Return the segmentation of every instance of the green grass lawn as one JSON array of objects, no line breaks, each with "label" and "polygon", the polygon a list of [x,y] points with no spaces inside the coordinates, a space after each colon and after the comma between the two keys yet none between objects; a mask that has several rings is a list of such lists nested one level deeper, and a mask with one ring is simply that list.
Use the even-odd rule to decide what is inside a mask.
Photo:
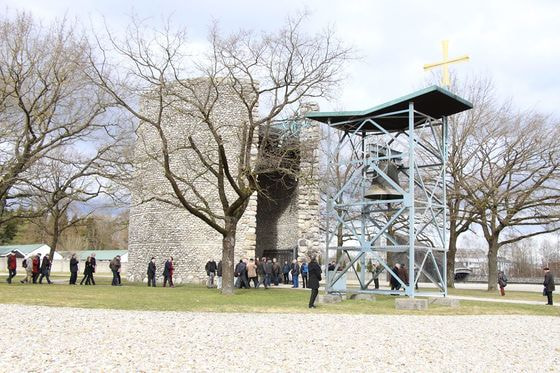
[{"label": "green grass lawn", "polygon": [[[9,285],[5,283],[0,283],[0,303],[11,303],[35,305],[136,310],[232,312],[250,312],[265,313],[269,312],[290,313],[335,313],[358,314],[409,314],[440,315],[485,315],[489,314],[560,315],[560,309],[537,305],[512,304],[470,301],[462,301],[459,308],[430,305],[428,311],[396,311],[394,305],[395,296],[377,296],[377,302],[347,300],[338,304],[318,305],[318,309],[310,310],[307,307],[309,292],[286,289],[237,290],[234,296],[224,296],[214,289],[208,289],[202,286],[179,286],[175,288],[152,288],[138,284],[126,284],[121,287],[108,286],[110,278],[99,278],[97,286],[40,285],[16,284]],[[453,294],[473,296],[478,295],[478,291],[453,290]],[[522,297],[523,293],[514,295]]]}]

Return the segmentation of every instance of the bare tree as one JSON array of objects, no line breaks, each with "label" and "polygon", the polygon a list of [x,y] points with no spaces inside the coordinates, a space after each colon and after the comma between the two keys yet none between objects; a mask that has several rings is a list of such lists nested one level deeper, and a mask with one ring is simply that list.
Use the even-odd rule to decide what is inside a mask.
[{"label": "bare tree", "polygon": [[449,139],[450,143],[448,161],[447,205],[449,214],[449,240],[447,258],[447,282],[449,287],[454,287],[454,279],[455,261],[457,249],[457,242],[461,234],[469,231],[476,220],[476,211],[467,199],[467,194],[463,187],[465,185],[470,185],[472,189],[476,189],[477,178],[475,176],[479,166],[476,156],[481,147],[480,138],[476,136],[480,129],[492,126],[506,113],[509,108],[508,104],[496,104],[492,80],[485,78],[475,77],[467,80],[460,85],[456,81],[454,90],[473,104],[472,109],[450,117],[449,124]]},{"label": "bare tree", "polygon": [[[146,144],[152,151],[151,158],[160,164],[164,175],[172,190],[172,196],[157,196],[157,200],[185,209],[222,235],[224,294],[233,294],[233,265],[237,226],[246,209],[251,195],[258,190],[258,175],[294,171],[270,160],[266,153],[267,146],[259,146],[259,137],[266,136],[276,120],[281,119],[302,100],[325,96],[340,82],[342,65],[350,56],[350,50],[336,40],[332,31],[327,30],[314,36],[305,35],[302,29],[305,17],[289,18],[285,26],[275,33],[258,33],[243,31],[225,36],[215,26],[210,33],[210,52],[203,58],[189,57],[186,53],[187,44],[184,30],[172,32],[170,26],[161,31],[146,31],[146,26],[136,22],[132,23],[124,40],[118,40],[109,32],[109,48],[99,44],[103,59],[91,58],[92,77],[96,83],[110,94],[119,105],[141,122],[141,127],[148,127],[157,134],[158,145]],[[225,92],[234,96],[245,116],[243,123],[232,125],[216,120],[220,100],[225,98]],[[185,141],[180,143],[169,137],[168,129],[179,114],[188,117],[197,123],[197,130],[187,135]],[[128,65],[120,74],[106,74],[112,52]],[[173,155],[179,150],[186,154],[188,173],[173,162]],[[149,110],[140,110],[140,102],[148,103]],[[186,79],[190,74],[204,79]]]},{"label": "bare tree", "polygon": [[469,177],[461,181],[461,187],[464,191],[466,199],[474,211],[475,220],[480,226],[488,245],[488,290],[496,290],[497,266],[497,254],[503,246],[530,237],[560,230],[560,193],[558,186],[560,171],[560,146],[556,140],[559,134],[559,126],[540,114],[529,111],[516,113],[510,112],[501,112],[500,116],[493,122],[478,126],[473,138],[478,145],[471,164],[465,167],[475,172],[469,171]]},{"label": "bare tree", "polygon": [[[16,213],[4,214],[4,210],[13,210],[22,204],[20,199],[32,196],[29,171],[38,161],[57,149],[81,141],[86,142],[92,136],[107,127],[101,122],[105,119],[107,104],[102,90],[90,81],[84,73],[88,60],[88,43],[86,38],[65,21],[45,27],[35,22],[29,15],[22,13],[12,18],[0,18],[0,222],[19,217]],[[43,211],[35,211],[36,216],[42,215]]]},{"label": "bare tree", "polygon": [[82,225],[89,216],[96,210],[91,202],[99,197],[104,195],[107,190],[108,181],[103,179],[98,175],[99,159],[107,148],[103,147],[89,156],[68,151],[65,152],[60,148],[39,160],[35,166],[37,173],[33,179],[32,185],[33,195],[30,199],[33,206],[36,206],[38,210],[47,212],[40,218],[31,220],[41,228],[50,237],[51,258],[57,249],[59,241],[63,233],[70,228]]}]

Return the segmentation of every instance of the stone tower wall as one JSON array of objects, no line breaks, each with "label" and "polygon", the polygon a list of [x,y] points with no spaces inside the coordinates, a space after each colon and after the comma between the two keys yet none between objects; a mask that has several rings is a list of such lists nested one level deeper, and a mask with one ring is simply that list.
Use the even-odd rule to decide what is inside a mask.
[{"label": "stone tower wall", "polygon": [[[143,123],[139,128],[135,154],[137,172],[130,215],[129,234],[129,278],[136,281],[143,280],[146,276],[147,263],[152,256],[156,257],[157,273],[161,276],[164,261],[172,255],[175,263],[175,278],[177,282],[200,282],[205,276],[204,265],[210,259],[221,260],[222,244],[222,235],[181,206],[165,176],[161,160],[161,140],[153,127]],[[222,212],[215,183],[190,147],[188,137],[191,136],[203,152],[209,152],[210,159],[217,159],[217,154],[212,153],[216,143],[194,107],[172,107],[164,115],[163,128],[169,143],[172,171],[196,186],[197,190],[209,200],[209,208],[218,213]],[[248,117],[247,111],[231,88],[225,85],[220,87],[218,99],[212,112],[213,122],[218,124],[219,132],[223,139],[229,161],[235,175],[238,162],[239,146],[242,124]],[[245,214],[237,227],[235,259],[254,254],[256,238],[255,234],[256,196],[252,196]],[[148,97],[142,104],[142,114],[155,118],[157,105]],[[202,92],[207,88],[205,79],[189,81],[189,85]],[[196,201],[196,196],[186,193],[188,201]],[[235,192],[230,189],[227,194],[233,201]],[[182,90],[181,94],[190,94]]]},{"label": "stone tower wall", "polygon": [[[221,260],[222,237],[219,233],[181,206],[165,176],[161,161],[161,140],[153,127],[144,123],[139,128],[135,154],[137,174],[133,191],[133,202],[130,212],[129,237],[129,269],[127,274],[130,280],[141,281],[146,278],[147,265],[151,257],[156,257],[157,274],[160,278],[165,260],[171,255],[175,260],[175,282],[202,282],[206,277],[204,266],[209,259]],[[270,213],[266,208],[260,210],[262,226],[273,224],[278,236],[274,244],[265,236],[263,242],[270,241],[272,246],[264,249],[285,249],[298,245],[300,258],[319,251],[319,193],[317,176],[319,129],[316,123],[304,129],[300,134],[302,150],[301,168],[303,173],[293,191],[279,191],[287,198],[276,219],[266,220]],[[221,208],[216,187],[193,151],[189,147],[189,135],[214,160],[217,155],[212,153],[215,143],[194,106],[175,106],[170,95],[169,110],[163,113],[163,128],[169,143],[172,171],[194,185],[209,201],[209,208],[220,213]],[[236,171],[241,131],[248,115],[245,107],[230,87],[225,85],[220,87],[218,99],[212,112],[213,122],[218,124],[229,161]],[[236,238],[235,261],[243,257],[255,257],[257,237],[257,192],[251,198],[245,213],[238,225]],[[143,115],[153,118],[157,116],[156,105],[148,96],[141,107]],[[203,92],[207,88],[205,79],[188,81],[195,91]],[[234,199],[234,190],[228,190],[230,201]],[[188,200],[196,200],[196,196],[187,194]],[[179,91],[188,96],[189,92]]]}]

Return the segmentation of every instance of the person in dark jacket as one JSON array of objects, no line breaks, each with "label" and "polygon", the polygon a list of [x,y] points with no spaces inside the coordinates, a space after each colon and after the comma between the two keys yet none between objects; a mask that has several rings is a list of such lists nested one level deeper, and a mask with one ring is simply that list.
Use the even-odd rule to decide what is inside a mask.
[{"label": "person in dark jacket", "polygon": [[70,285],[76,285],[78,269],[78,264],[79,262],[76,257],[76,256],[75,252],[71,257],[69,265],[71,274],[69,282]]},{"label": "person in dark jacket", "polygon": [[275,286],[278,286],[279,284],[280,279],[281,267],[276,258],[274,258],[273,261],[273,281]]},{"label": "person in dark jacket", "polygon": [[304,288],[308,288],[308,264],[306,261],[303,261],[302,265],[301,263],[301,268],[302,286]]},{"label": "person in dark jacket", "polygon": [[242,259],[241,259],[235,268],[235,273],[237,277],[236,284],[234,285],[238,288],[249,288],[247,273],[247,263]]},{"label": "person in dark jacket", "polygon": [[258,281],[257,288],[260,287],[261,283],[263,285],[265,285],[265,271],[264,267],[266,263],[266,258],[264,257],[260,260],[257,259],[257,264],[256,262],[257,268]]},{"label": "person in dark jacket", "polygon": [[292,281],[293,285],[292,288],[298,288],[299,286],[299,281],[300,267],[298,263],[297,259],[294,259],[291,266]]},{"label": "person in dark jacket", "polygon": [[216,262],[212,259],[206,263],[205,268],[208,277],[207,286],[209,288],[214,286],[214,278],[216,274],[217,266]]},{"label": "person in dark jacket", "polygon": [[52,284],[49,277],[50,276],[51,264],[50,258],[49,254],[46,254],[43,259],[41,266],[41,275],[39,279],[39,283],[42,284],[42,281],[44,277],[46,277],[48,284]]},{"label": "person in dark jacket", "polygon": [[95,285],[94,275],[93,275],[96,271],[96,257],[95,259],[96,254],[94,253],[93,252],[90,256],[91,270],[89,277],[91,284],[91,285]]},{"label": "person in dark jacket", "polygon": [[173,257],[171,257],[165,262],[163,275],[164,279],[163,287],[166,287],[166,283],[169,282],[169,286],[173,288],[174,287],[173,280],[173,274],[174,270],[173,261]]},{"label": "person in dark jacket", "polygon": [[318,294],[319,284],[322,279],[321,276],[321,268],[317,262],[315,257],[312,257],[310,262],[308,266],[308,276],[309,274],[308,286],[311,290],[311,293],[309,303],[309,308],[315,308],[314,303]]},{"label": "person in dark jacket", "polygon": [[500,290],[500,292],[501,296],[505,296],[505,289],[504,289],[507,285],[507,278],[504,273],[503,271],[499,271],[498,278],[498,283]]},{"label": "person in dark jacket", "polygon": [[16,276],[16,272],[17,264],[16,256],[14,251],[11,251],[9,255],[7,257],[7,266],[9,273],[9,278],[8,276],[7,281],[10,285],[12,281],[12,278]]},{"label": "person in dark jacket", "polygon": [[283,283],[285,284],[289,284],[289,278],[290,266],[287,261],[286,260],[282,268],[283,278]]},{"label": "person in dark jacket", "polygon": [[222,276],[223,270],[222,265],[222,261],[220,260],[217,265],[217,289],[221,289],[222,287]]},{"label": "person in dark jacket", "polygon": [[40,257],[41,254],[39,253],[33,257],[32,264],[33,283],[36,284],[40,273],[41,264]]},{"label": "person in dark jacket", "polygon": [[152,257],[148,265],[147,273],[148,279],[148,287],[152,286],[156,288],[156,270],[155,257]]},{"label": "person in dark jacket", "polygon": [[83,272],[84,276],[81,281],[79,285],[83,285],[85,280],[85,285],[89,285],[91,284],[92,272],[93,270],[91,262],[91,256],[87,256],[84,266],[84,270]]},{"label": "person in dark jacket", "polygon": [[547,297],[548,300],[547,305],[553,305],[553,296],[552,294],[554,290],[555,292],[555,286],[554,277],[552,273],[550,271],[549,267],[545,267],[544,270],[545,273],[543,285],[544,285],[544,292],[546,293]]},{"label": "person in dark jacket", "polygon": [[120,255],[118,255],[111,261],[109,266],[112,271],[113,275],[112,286],[120,286],[121,284],[120,272],[121,268]]},{"label": "person in dark jacket", "polygon": [[268,289],[269,286],[271,286],[271,282],[273,274],[273,265],[272,261],[269,257],[264,265],[264,270],[265,274],[264,285],[265,289]]},{"label": "person in dark jacket", "polygon": [[390,280],[391,290],[399,290],[401,286],[401,284],[398,280],[397,278],[398,276],[399,278],[400,265],[401,264],[397,263],[393,266],[392,270],[393,272],[397,277],[393,276],[392,274]]}]

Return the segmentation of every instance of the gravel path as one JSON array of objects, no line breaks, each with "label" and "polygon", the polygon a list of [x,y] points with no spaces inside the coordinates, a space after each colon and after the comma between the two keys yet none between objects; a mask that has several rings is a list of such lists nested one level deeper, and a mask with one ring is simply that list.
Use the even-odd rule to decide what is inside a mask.
[{"label": "gravel path", "polygon": [[349,371],[410,372],[531,372],[560,371],[560,325],[558,318],[525,316],[386,316],[307,314],[236,314],[99,310],[11,305],[2,304],[2,330],[0,334],[0,372],[122,371],[273,372],[345,372]]}]

